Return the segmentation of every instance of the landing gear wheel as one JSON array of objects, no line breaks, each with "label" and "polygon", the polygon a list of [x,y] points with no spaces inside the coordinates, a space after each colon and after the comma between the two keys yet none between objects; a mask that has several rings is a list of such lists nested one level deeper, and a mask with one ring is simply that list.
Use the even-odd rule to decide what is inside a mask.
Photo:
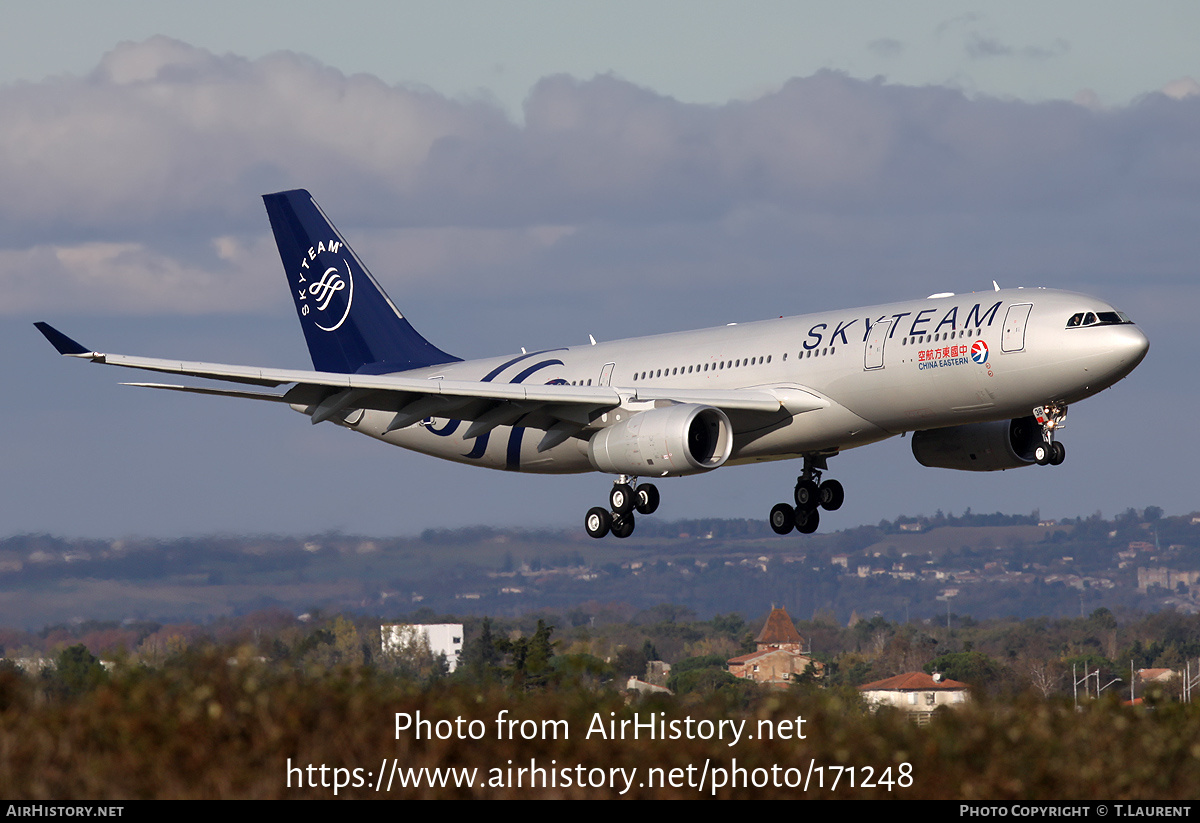
[{"label": "landing gear wheel", "polygon": [[619,515],[628,514],[634,507],[636,501],[633,488],[629,485],[624,483],[615,483],[610,493],[610,506],[614,514]]},{"label": "landing gear wheel", "polygon": [[1067,405],[1054,401],[1042,406],[1035,407],[1032,411],[1034,419],[1041,428],[1042,442],[1035,447],[1033,455],[1035,461],[1040,465],[1060,465],[1065,458],[1065,447],[1058,443],[1054,438],[1056,431],[1064,427],[1067,413]]},{"label": "landing gear wheel", "polygon": [[805,479],[799,479],[794,492],[794,498],[797,510],[814,511],[818,505],[818,498],[819,492],[817,484],[811,480]]},{"label": "landing gear wheel", "polygon": [[585,517],[585,530],[590,537],[599,539],[605,537],[609,532],[612,526],[612,517],[607,510],[599,507],[596,507],[589,510]]},{"label": "landing gear wheel", "polygon": [[797,509],[795,514],[796,528],[801,534],[810,534],[816,531],[819,525],[819,511],[815,509],[808,511]]},{"label": "landing gear wheel", "polygon": [[1052,445],[1052,453],[1049,461],[1051,465],[1060,465],[1065,459],[1065,447],[1061,442],[1055,441]]},{"label": "landing gear wheel", "polygon": [[1049,465],[1051,461],[1054,452],[1052,443],[1043,441],[1035,447],[1033,455],[1036,463],[1041,466]]},{"label": "landing gear wheel", "polygon": [[633,533],[635,524],[633,513],[626,513],[624,514],[618,514],[613,517],[611,529],[612,533],[615,537],[623,539],[628,537]]},{"label": "landing gear wheel", "polygon": [[834,511],[840,508],[844,501],[844,491],[842,486],[838,481],[830,479],[822,482],[818,488],[818,501],[820,506],[828,511]]},{"label": "landing gear wheel", "polygon": [[651,484],[639,484],[635,490],[635,508],[638,513],[645,515],[649,515],[655,512],[659,506],[660,498],[657,488]]},{"label": "landing gear wheel", "polygon": [[776,534],[785,535],[791,532],[795,526],[796,520],[796,514],[794,508],[784,502],[773,507],[770,514],[770,524],[772,529]]}]

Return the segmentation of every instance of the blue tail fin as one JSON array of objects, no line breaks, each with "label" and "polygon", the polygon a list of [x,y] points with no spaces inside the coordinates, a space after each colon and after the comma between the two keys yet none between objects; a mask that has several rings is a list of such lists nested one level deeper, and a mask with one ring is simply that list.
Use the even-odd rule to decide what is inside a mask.
[{"label": "blue tail fin", "polygon": [[389,373],[461,360],[441,350],[422,337],[402,315],[306,190],[292,190],[262,196],[315,369],[338,373]]}]

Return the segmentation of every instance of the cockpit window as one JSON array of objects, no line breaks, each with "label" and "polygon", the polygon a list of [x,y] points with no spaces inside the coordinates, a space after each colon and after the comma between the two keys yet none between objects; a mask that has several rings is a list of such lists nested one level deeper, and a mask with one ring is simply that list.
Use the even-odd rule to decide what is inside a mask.
[{"label": "cockpit window", "polygon": [[1131,324],[1132,322],[1123,312],[1111,311],[1103,312],[1082,312],[1072,315],[1067,322],[1066,327],[1071,328],[1085,326]]}]

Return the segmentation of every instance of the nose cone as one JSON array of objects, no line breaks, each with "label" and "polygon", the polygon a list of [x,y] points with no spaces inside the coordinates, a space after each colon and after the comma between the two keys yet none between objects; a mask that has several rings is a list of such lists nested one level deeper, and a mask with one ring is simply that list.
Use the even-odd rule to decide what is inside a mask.
[{"label": "nose cone", "polygon": [[1149,340],[1137,326],[1130,325],[1122,328],[1126,333],[1121,343],[1124,355],[1128,359],[1130,371],[1137,366],[1145,357],[1149,349]]},{"label": "nose cone", "polygon": [[1133,324],[1114,326],[1106,331],[1109,336],[1106,360],[1111,372],[1113,382],[1127,376],[1144,359],[1149,349],[1149,341],[1143,332]]}]

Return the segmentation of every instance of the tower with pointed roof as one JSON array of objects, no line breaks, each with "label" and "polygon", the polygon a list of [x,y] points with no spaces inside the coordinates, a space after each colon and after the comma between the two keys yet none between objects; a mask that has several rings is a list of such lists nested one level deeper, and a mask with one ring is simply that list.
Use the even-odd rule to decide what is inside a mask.
[{"label": "tower with pointed roof", "polygon": [[774,606],[767,620],[759,634],[755,639],[758,651],[779,650],[784,650],[796,653],[806,653],[804,641],[796,629],[792,620],[784,608]]},{"label": "tower with pointed roof", "polygon": [[823,667],[821,663],[812,659],[803,639],[799,634],[785,609],[773,607],[764,626],[755,639],[757,651],[730,659],[728,663],[729,672],[736,676],[781,687],[786,686],[809,670],[810,664],[817,678],[823,674]]}]

